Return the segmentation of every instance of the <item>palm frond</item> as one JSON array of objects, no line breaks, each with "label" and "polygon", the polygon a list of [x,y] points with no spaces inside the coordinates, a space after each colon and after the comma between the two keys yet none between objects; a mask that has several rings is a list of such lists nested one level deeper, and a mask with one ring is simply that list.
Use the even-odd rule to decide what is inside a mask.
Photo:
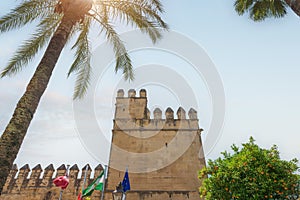
[{"label": "palm frond", "polygon": [[155,5],[155,7],[159,12],[163,13],[164,11],[162,4],[159,0],[148,0],[148,1],[151,5]]},{"label": "palm frond", "polygon": [[253,0],[236,0],[234,4],[235,10],[239,15],[242,15],[251,7],[254,2]]},{"label": "palm frond", "polygon": [[97,15],[92,18],[95,20],[101,25],[102,31],[104,31],[108,41],[112,44],[116,59],[116,64],[115,69],[116,73],[119,69],[122,69],[123,71],[124,78],[127,80],[133,80],[134,78],[133,70],[131,60],[129,55],[123,42],[118,35],[111,24],[107,21],[103,19],[107,19],[105,17]]},{"label": "palm frond", "polygon": [[127,12],[130,13],[132,12],[137,16],[143,17],[151,20],[160,27],[163,28],[167,29],[169,27],[168,26],[162,19],[159,14],[161,14],[161,12],[156,9],[158,8],[154,7],[153,8],[153,4],[149,4],[148,1],[146,1],[142,0],[139,4],[135,1],[131,2],[130,0],[129,2],[123,1],[118,1],[118,3],[114,5],[115,8],[119,8],[117,10],[129,11]]},{"label": "palm frond", "polygon": [[91,22],[90,18],[86,18],[84,22],[78,28],[80,31],[80,33],[75,43],[72,47],[71,50],[76,49],[75,58],[75,59],[70,68],[67,75],[69,77],[73,72],[77,72],[87,61],[87,60],[90,55],[89,43],[88,38],[88,34]]},{"label": "palm frond", "polygon": [[161,33],[162,29],[168,29],[168,25],[163,21],[159,14],[160,12],[152,3],[148,3],[153,1],[142,0],[136,1],[127,0],[125,1],[99,1],[95,4],[102,7],[104,6],[108,8],[109,14],[112,20],[119,19],[124,22],[124,20],[127,24],[131,23],[132,26],[136,26],[141,29],[142,29],[144,33],[148,34],[154,43],[161,37]]},{"label": "palm frond", "polygon": [[54,33],[59,24],[61,20],[62,16],[57,14],[52,14],[42,20],[38,26],[39,27],[36,33],[34,34],[33,34],[32,38],[28,40],[22,45],[20,47],[11,59],[8,64],[1,73],[0,77],[4,77],[4,76],[16,74],[18,72],[23,68],[27,66],[27,65],[44,45],[48,42]]},{"label": "palm frond", "polygon": [[287,13],[286,10],[287,4],[282,0],[236,0],[234,4],[235,9],[238,14],[241,15],[246,14],[244,13],[248,12],[251,19],[255,21],[261,21],[265,19],[270,17],[274,17],[277,18],[282,17]]},{"label": "palm frond", "polygon": [[72,49],[76,49],[75,58],[75,59],[69,70],[68,75],[69,77],[71,73],[77,72],[77,76],[76,80],[74,93],[73,95],[73,99],[79,99],[83,97],[86,92],[89,85],[90,78],[91,74],[91,67],[90,62],[91,54],[89,44],[88,35],[91,22],[91,21],[90,17],[85,17],[84,21],[83,22],[80,26],[81,31],[77,39],[77,40],[73,46]]},{"label": "palm frond", "polygon": [[274,0],[273,5],[271,7],[271,11],[273,16],[277,18],[284,17],[287,13],[286,9],[288,5],[287,4],[285,1],[279,0]]},{"label": "palm frond", "polygon": [[283,1],[279,0],[265,0],[263,1],[259,1],[255,2],[255,3],[250,10],[250,18],[254,20],[255,21],[261,21],[269,17],[273,17],[277,18],[282,17],[286,14],[286,5]]},{"label": "palm frond", "polygon": [[268,7],[268,3],[265,1],[258,1],[256,2],[255,2],[253,6],[252,5],[252,9],[251,7],[249,13],[250,14],[250,18],[254,20],[255,21],[261,21],[268,17],[269,15]]},{"label": "palm frond", "polygon": [[[129,13],[133,12],[141,16],[147,17],[147,18],[155,20],[158,23],[163,27],[167,25],[163,22],[163,21],[159,15],[162,12],[160,11],[162,8],[158,10],[157,7],[147,1],[143,0],[136,0],[134,1],[130,0],[127,0],[123,1],[105,1],[101,3],[105,5],[108,7],[113,11],[111,12],[112,16],[116,16],[120,15],[117,11],[120,10],[129,12],[124,15],[131,14]],[[121,15],[125,13],[122,12]]]},{"label": "palm frond", "polygon": [[87,66],[86,64],[85,67],[81,67],[77,73],[77,76],[75,84],[75,88],[73,96],[73,99],[79,99],[83,98],[86,92],[90,82],[90,78],[92,70],[91,67],[90,62],[87,62]]},{"label": "palm frond", "polygon": [[128,0],[127,0],[127,4],[129,1],[130,3],[135,2],[140,5],[149,5],[151,8],[152,9],[156,10],[161,13],[165,12],[164,11],[162,4],[160,1],[161,0],[132,0],[131,2]]},{"label": "palm frond", "polygon": [[14,9],[9,13],[1,18],[0,19],[0,32],[6,32],[14,29],[19,28],[31,22],[40,17],[43,17],[48,15],[48,14],[53,12],[54,6],[56,1],[46,0],[32,0],[28,1],[25,1],[20,5]]}]

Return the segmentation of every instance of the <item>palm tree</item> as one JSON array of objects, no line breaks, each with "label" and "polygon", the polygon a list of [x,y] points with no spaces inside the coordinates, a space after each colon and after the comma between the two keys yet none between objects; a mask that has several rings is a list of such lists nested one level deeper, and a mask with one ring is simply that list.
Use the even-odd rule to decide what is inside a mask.
[{"label": "palm tree", "polygon": [[87,89],[91,72],[90,59],[91,54],[88,36],[92,23],[98,25],[100,32],[105,34],[106,38],[112,45],[116,59],[116,70],[122,70],[125,79],[133,79],[133,74],[131,61],[129,56],[123,43],[120,39],[112,24],[113,21],[118,20],[139,28],[152,39],[153,43],[161,37],[161,31],[167,29],[167,25],[160,16],[164,12],[160,0],[25,0],[8,14],[0,18],[0,31],[1,33],[16,29],[28,24],[34,21],[38,21],[37,29],[32,38],[28,40],[19,48],[1,73],[1,77],[15,74],[25,67],[41,48],[48,44],[47,48],[28,85],[25,92],[17,104],[16,108],[10,121],[3,133],[0,140],[0,191],[1,191],[11,167],[16,157],[25,135],[39,103],[40,99],[44,92],[47,86],[53,70],[60,55],[67,42],[76,32],[77,37],[76,41],[72,48],[76,50],[74,61],[68,72],[68,76],[74,72],[77,76],[74,93],[74,99],[79,99],[83,97]]},{"label": "palm tree", "polygon": [[277,18],[285,16],[287,12],[286,10],[288,6],[289,7],[293,10],[296,15],[300,16],[300,0],[236,0],[234,4],[235,9],[238,14],[241,15],[245,14],[247,11],[249,14],[251,19],[255,21],[261,21],[269,17],[273,17]]}]

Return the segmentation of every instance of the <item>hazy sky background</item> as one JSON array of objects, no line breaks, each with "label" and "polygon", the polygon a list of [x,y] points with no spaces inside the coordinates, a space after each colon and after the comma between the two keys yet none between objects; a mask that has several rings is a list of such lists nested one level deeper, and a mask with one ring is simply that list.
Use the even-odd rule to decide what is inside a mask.
[{"label": "hazy sky background", "polygon": [[[253,136],[259,145],[269,149],[274,143],[278,145],[282,158],[287,159],[300,158],[299,144],[300,138],[299,124],[300,116],[300,70],[299,51],[300,19],[288,9],[288,15],[281,19],[268,19],[263,22],[255,23],[246,16],[241,17],[236,14],[233,7],[234,1],[205,1],[193,0],[187,1],[173,0],[163,2],[165,9],[164,17],[171,29],[188,37],[204,49],[214,63],[223,81],[226,98],[226,115],[223,130],[212,152],[206,152],[207,159],[214,159],[220,156],[220,151],[229,150],[233,143],[238,145],[248,141],[249,137]],[[16,161],[19,166],[29,163],[31,167],[39,163],[45,166],[52,163],[57,167],[62,164],[71,164],[78,163],[82,168],[85,162],[95,166],[100,162],[106,162],[109,146],[99,146],[99,154],[104,155],[101,161],[90,154],[89,148],[81,143],[74,119],[72,96],[74,84],[74,78],[66,79],[66,74],[72,58],[69,45],[64,51],[54,72],[51,80],[32,122]],[[28,82],[34,71],[39,59],[35,59],[25,70],[14,77],[0,79],[0,133],[4,130],[20,97],[23,93]],[[25,28],[0,35],[0,66],[2,70],[11,55],[32,30],[32,28]],[[108,130],[112,129],[110,116],[114,113],[103,105],[103,102],[113,105],[112,99],[106,97],[114,95],[116,85],[102,84],[95,96],[100,105],[95,105],[95,113],[100,116],[98,120],[107,117],[110,123],[103,124]],[[136,65],[148,64],[154,58],[160,59],[164,65],[174,66],[173,71],[181,72],[179,64],[185,65],[179,61],[171,59],[166,54],[165,59],[161,56],[146,50],[143,55],[148,55],[142,59],[138,52],[134,56]],[[154,86],[148,86],[149,108],[153,109],[158,106],[163,109],[170,105],[165,101],[167,94],[162,98],[163,90]],[[203,139],[205,139],[211,116],[210,105],[208,100],[207,91],[203,91],[203,104],[202,109],[198,111],[200,126],[204,128]],[[15,1],[2,0],[0,8],[0,16],[5,14],[15,5]],[[107,72],[111,82],[120,82],[120,75],[114,75],[112,70]],[[181,105],[176,105],[176,100],[169,103],[175,111]],[[99,41],[91,41],[95,44],[100,44]],[[200,87],[196,84],[191,87]]]}]

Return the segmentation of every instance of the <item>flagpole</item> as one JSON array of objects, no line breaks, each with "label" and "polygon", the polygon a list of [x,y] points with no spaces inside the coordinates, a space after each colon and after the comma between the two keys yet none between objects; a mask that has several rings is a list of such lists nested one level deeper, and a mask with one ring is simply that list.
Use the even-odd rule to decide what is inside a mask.
[{"label": "flagpole", "polygon": [[126,193],[123,192],[122,195],[122,200],[126,200]]},{"label": "flagpole", "polygon": [[85,190],[84,189],[84,188],[86,181],[88,168],[88,165],[86,165],[84,177],[83,185],[82,186],[82,190],[81,191]]},{"label": "flagpole", "polygon": [[[61,189],[59,199],[60,200],[62,199],[63,189]],[[66,174],[64,175],[68,176],[68,170],[70,166],[71,165],[67,165]]]},{"label": "flagpole", "polygon": [[104,195],[106,180],[107,166],[108,165],[103,165],[105,166],[104,171],[104,179],[102,191],[101,196],[101,200],[104,200]]},{"label": "flagpole", "polygon": [[63,189],[61,189],[60,192],[59,200],[61,200],[62,199]]}]

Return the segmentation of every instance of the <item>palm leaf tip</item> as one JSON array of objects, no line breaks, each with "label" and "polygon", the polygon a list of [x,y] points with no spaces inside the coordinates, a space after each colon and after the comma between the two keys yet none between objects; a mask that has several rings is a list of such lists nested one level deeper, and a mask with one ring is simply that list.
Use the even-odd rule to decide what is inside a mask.
[{"label": "palm leaf tip", "polygon": [[39,0],[31,1],[33,0],[29,0],[25,1],[22,1],[22,3],[10,12],[2,17],[0,19],[0,32],[5,32],[18,28],[20,28],[33,21],[40,17],[44,17],[51,13],[54,5],[55,1],[49,0],[42,0],[44,1]]},{"label": "palm leaf tip", "polygon": [[271,11],[275,17],[282,17],[286,15],[287,13],[286,9],[288,5],[287,4],[285,1],[278,0],[274,0],[273,6],[271,7]]},{"label": "palm leaf tip", "polygon": [[2,70],[0,74],[0,78],[2,78],[8,75],[8,70],[6,68]]},{"label": "palm leaf tip", "polygon": [[134,80],[134,74],[132,66],[131,65],[129,66],[125,68],[124,67],[123,73],[125,80],[132,81]]},{"label": "palm leaf tip", "polygon": [[118,56],[117,56],[116,60],[115,71],[116,72],[121,69],[125,80],[133,81],[134,79],[134,75],[132,63],[131,59],[128,53],[127,51],[126,53],[126,49],[124,49],[124,53]]},{"label": "palm leaf tip", "polygon": [[88,66],[85,67],[87,68],[82,68],[78,71],[77,76],[76,82],[75,84],[75,88],[73,96],[73,100],[79,100],[83,98],[87,92],[87,90],[90,84],[91,73],[91,69],[90,65]]}]

